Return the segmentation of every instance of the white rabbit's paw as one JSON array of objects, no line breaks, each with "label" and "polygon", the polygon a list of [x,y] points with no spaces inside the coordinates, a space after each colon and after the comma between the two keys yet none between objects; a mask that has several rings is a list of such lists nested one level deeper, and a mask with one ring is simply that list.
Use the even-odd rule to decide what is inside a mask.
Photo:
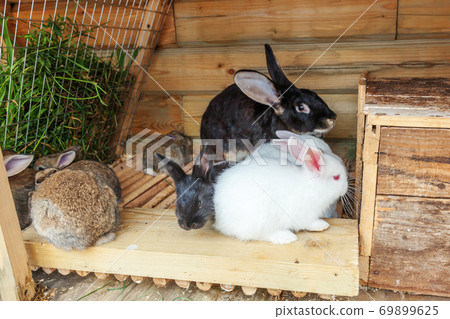
[{"label": "white rabbit's paw", "polygon": [[288,244],[298,239],[296,235],[290,231],[286,230],[287,231],[281,231],[275,232],[271,234],[267,237],[267,240],[275,244]]},{"label": "white rabbit's paw", "polygon": [[318,219],[313,222],[308,226],[304,229],[311,231],[322,231],[326,229],[330,226],[327,222],[321,219]]}]

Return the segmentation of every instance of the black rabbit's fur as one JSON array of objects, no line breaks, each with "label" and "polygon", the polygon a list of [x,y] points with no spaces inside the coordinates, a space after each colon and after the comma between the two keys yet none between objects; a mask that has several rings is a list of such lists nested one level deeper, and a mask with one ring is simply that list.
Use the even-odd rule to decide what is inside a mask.
[{"label": "black rabbit's fur", "polygon": [[[201,125],[201,139],[224,139],[224,151],[228,152],[228,139],[237,139],[237,151],[246,151],[241,139],[249,139],[254,146],[259,139],[269,139],[276,138],[275,131],[280,130],[288,130],[298,133],[324,133],[333,127],[336,115],[315,92],[305,89],[298,89],[287,79],[275,58],[269,45],[266,45],[267,66],[272,79],[267,79],[276,89],[277,93],[280,98],[273,107],[257,102],[249,97],[235,84],[231,85],[213,99],[203,115]],[[295,107],[302,103],[308,104],[310,110],[309,114],[296,112]],[[253,71],[240,70],[236,75],[240,72],[257,72]]]}]

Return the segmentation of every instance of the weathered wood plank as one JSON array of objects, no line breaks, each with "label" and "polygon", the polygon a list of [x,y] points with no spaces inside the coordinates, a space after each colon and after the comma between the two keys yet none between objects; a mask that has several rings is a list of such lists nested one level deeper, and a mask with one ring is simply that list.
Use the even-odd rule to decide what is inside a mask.
[{"label": "weathered wood plank", "polygon": [[377,196],[377,202],[374,235],[370,269],[369,286],[425,294],[450,296],[450,271],[448,266],[450,262],[450,244],[448,239],[450,235],[450,199],[434,199],[393,196]]},{"label": "weathered wood plank", "polygon": [[[338,43],[329,49],[301,79],[295,84],[299,87],[303,87],[322,92],[356,93],[360,75],[364,70],[379,71],[379,76],[395,77],[400,76],[418,77],[423,75],[427,77],[448,74],[450,63],[448,56],[450,41],[446,40],[401,40],[403,41],[380,42]],[[154,57],[149,71],[158,83],[171,93],[182,94],[206,94],[217,93],[233,83],[233,76],[238,69],[251,69],[267,73],[263,45],[250,45],[239,47],[182,48],[160,50]],[[292,44],[290,45],[273,45],[274,52],[290,80],[294,81],[328,48],[330,44],[314,44],[308,45]],[[144,91],[160,92],[161,88],[152,81],[147,81],[144,85]]]},{"label": "weathered wood plank", "polygon": [[35,291],[34,284],[30,268],[28,264],[27,254],[22,240],[22,236],[18,219],[3,160],[2,152],[0,148],[0,201],[1,205],[0,220],[0,300],[6,301],[23,300],[30,300],[34,297]]},{"label": "weathered wood plank", "polygon": [[[82,251],[66,251],[58,249],[48,243],[44,245],[33,229],[27,229],[23,234],[31,264],[46,267],[54,267],[99,272],[104,272],[108,269],[109,273],[158,278],[216,283],[226,282],[232,285],[335,294],[340,295],[358,295],[358,267],[357,224],[355,220],[329,219],[331,227],[325,231],[313,233],[299,232],[298,236],[299,240],[289,245],[274,246],[264,242],[242,242],[222,235],[213,230],[210,223],[203,228],[193,232],[187,232],[178,227],[174,210],[127,209],[122,211],[123,224],[115,240],[109,243]],[[126,248],[125,258],[119,258]],[[149,227],[156,220],[151,229]]]},{"label": "weathered wood plank", "polygon": [[371,79],[367,86],[367,91],[365,103],[363,110],[365,113],[369,113],[383,115],[390,115],[417,116],[439,118],[446,117],[450,118],[450,79],[446,78],[389,78],[385,79]]},{"label": "weathered wood plank", "polygon": [[377,194],[414,196],[421,197],[450,198],[450,129],[397,128],[395,127],[382,127],[380,139],[378,178]]},{"label": "weathered wood plank", "polygon": [[[334,40],[342,34],[374,1],[368,0],[345,0],[337,2],[326,0],[317,0],[297,1],[283,0],[279,1],[263,0],[239,1],[224,0],[220,1],[175,1],[175,18],[178,40],[180,45],[220,43],[240,43],[257,42],[262,43],[266,42],[301,41],[309,42],[327,39]],[[394,39],[397,8],[397,0],[378,0],[341,39],[345,41],[350,38],[365,39],[369,38],[386,39]]]}]

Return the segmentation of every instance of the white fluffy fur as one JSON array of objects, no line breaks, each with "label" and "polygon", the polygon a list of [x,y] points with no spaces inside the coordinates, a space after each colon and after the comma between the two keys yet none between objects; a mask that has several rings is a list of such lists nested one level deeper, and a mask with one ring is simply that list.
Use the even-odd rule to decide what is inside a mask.
[{"label": "white fluffy fur", "polygon": [[[300,230],[321,231],[329,227],[328,223],[320,219],[328,207],[347,191],[347,174],[340,158],[333,154],[322,154],[325,163],[320,177],[316,177],[304,166],[295,165],[288,159],[288,165],[284,166],[280,165],[280,152],[278,146],[265,144],[258,150],[268,165],[260,165],[254,159],[240,163],[222,173],[218,178],[215,188],[214,200],[216,215],[215,228],[224,234],[243,240],[256,240],[267,241],[277,244],[286,244],[298,239],[294,233]],[[341,178],[336,182],[332,177],[339,174]]]}]

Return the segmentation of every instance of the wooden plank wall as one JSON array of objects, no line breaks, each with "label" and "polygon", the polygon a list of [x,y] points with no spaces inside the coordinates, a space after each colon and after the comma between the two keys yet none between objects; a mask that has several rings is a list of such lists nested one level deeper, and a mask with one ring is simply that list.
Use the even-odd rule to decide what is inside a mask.
[{"label": "wooden plank wall", "polygon": [[[199,128],[182,107],[198,122],[212,97],[232,83],[235,71],[243,68],[254,69],[267,74],[263,43],[271,43],[278,60],[291,80],[295,80],[372,4],[373,0],[344,0],[340,1],[320,0],[289,1],[251,0],[235,1],[227,0],[175,0],[173,9],[166,22],[149,73],[159,84],[148,77],[133,127],[132,134],[148,127],[164,134],[173,129],[183,129],[188,135],[198,136]],[[450,74],[449,42],[450,8],[447,0],[379,0],[354,24],[336,44],[329,49],[297,83],[301,87],[317,91],[338,115],[337,126],[329,133],[328,138],[356,138],[357,88],[360,74],[367,70],[376,72],[377,76],[401,77],[405,76],[422,77],[444,76]],[[159,86],[175,96],[175,101],[169,99]]]}]

